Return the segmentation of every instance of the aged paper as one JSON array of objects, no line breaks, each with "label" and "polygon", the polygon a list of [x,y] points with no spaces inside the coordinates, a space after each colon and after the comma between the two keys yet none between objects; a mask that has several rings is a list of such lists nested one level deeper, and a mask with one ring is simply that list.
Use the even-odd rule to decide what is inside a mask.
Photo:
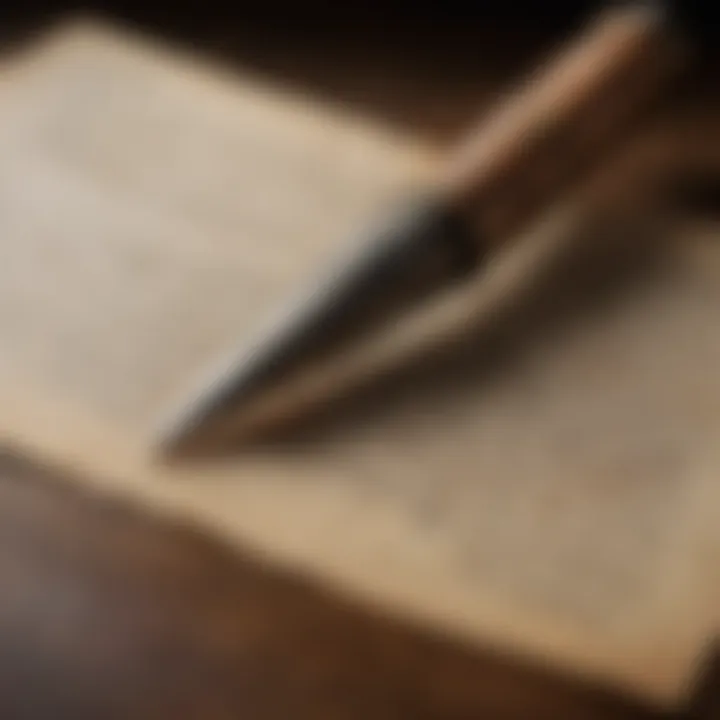
[{"label": "aged paper", "polygon": [[166,468],[152,453],[156,425],[213,362],[222,357],[345,239],[426,178],[435,163],[430,149],[361,121],[221,72],[120,31],[83,23],[60,30],[17,59],[2,79],[0,195],[0,437],[48,462],[70,467],[87,486],[137,500],[153,510],[179,515],[347,593],[464,638],[536,657],[662,703],[678,700],[718,619],[717,532],[716,448],[720,434],[720,248],[712,230],[637,252],[620,282],[613,273],[593,286],[579,269],[566,289],[525,282],[511,260],[498,262],[484,291],[461,293],[451,302],[475,308],[477,339],[421,378],[406,377],[378,406],[294,444],[253,450],[202,467]]}]

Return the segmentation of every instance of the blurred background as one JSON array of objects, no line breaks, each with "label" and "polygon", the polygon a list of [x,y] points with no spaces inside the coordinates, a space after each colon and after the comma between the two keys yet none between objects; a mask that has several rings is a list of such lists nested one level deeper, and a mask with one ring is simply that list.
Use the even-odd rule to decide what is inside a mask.
[{"label": "blurred background", "polygon": [[[178,4],[124,0],[81,3],[59,0],[30,0],[24,3],[4,3],[0,13],[5,44],[19,39],[57,17],[71,12],[96,13],[132,24],[285,80],[289,79],[302,86],[415,131],[443,141],[455,138],[482,105],[483,90],[500,85],[527,66],[529,58],[580,23],[592,4],[583,0],[572,2],[547,2],[527,0],[518,3],[488,2],[471,3],[459,2],[331,2],[327,0],[271,3],[231,3],[195,0]],[[494,60],[492,77],[476,71],[491,56]]]}]

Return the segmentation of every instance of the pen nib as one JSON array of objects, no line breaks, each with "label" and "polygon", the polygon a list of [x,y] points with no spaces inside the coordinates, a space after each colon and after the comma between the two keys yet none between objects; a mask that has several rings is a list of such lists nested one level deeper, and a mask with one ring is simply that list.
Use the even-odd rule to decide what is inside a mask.
[{"label": "pen nib", "polygon": [[402,216],[373,237],[372,242],[362,244],[350,258],[313,283],[304,296],[295,301],[281,319],[229,360],[223,369],[214,373],[173,419],[171,425],[160,437],[161,451],[168,459],[209,454],[235,441],[232,431],[250,402],[299,367],[330,354],[351,337],[354,341],[377,326],[388,322],[410,303],[435,291],[463,272],[472,269],[477,260],[477,243],[461,219],[443,207],[428,204]]}]

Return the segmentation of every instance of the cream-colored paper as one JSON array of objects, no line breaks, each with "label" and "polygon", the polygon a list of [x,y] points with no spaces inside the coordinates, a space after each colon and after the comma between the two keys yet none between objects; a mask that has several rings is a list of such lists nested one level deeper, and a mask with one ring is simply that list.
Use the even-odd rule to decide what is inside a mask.
[{"label": "cream-colored paper", "polygon": [[[387,406],[322,438],[284,449],[253,451],[197,469],[163,468],[152,455],[153,431],[208,367],[222,359],[315,266],[406,191],[423,182],[435,163],[430,149],[332,109],[320,109],[249,79],[228,76],[125,33],[89,23],[58,30],[4,72],[0,110],[0,437],[48,462],[70,467],[88,487],[128,497],[155,511],[183,516],[278,563],[287,564],[354,596],[474,642],[490,643],[613,684],[658,703],[679,700],[718,618],[716,457],[720,426],[720,249],[711,232],[663,247],[663,261],[576,322],[549,323],[530,316],[519,343],[495,331],[501,362],[463,363],[437,375],[435,391],[388,399]],[[517,272],[508,260],[496,268],[485,291],[453,299],[459,306],[472,301],[489,326]]]}]

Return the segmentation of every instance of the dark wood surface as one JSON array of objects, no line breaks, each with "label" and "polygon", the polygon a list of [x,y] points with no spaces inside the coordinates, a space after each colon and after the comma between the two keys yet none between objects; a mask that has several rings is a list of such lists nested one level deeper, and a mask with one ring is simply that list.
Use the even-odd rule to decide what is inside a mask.
[{"label": "dark wood surface", "polygon": [[[498,718],[604,720],[648,720],[658,715],[604,692],[488,651],[465,648],[415,628],[400,625],[328,595],[296,578],[284,576],[236,555],[190,529],[143,517],[117,504],[80,494],[62,479],[17,457],[0,456],[0,719],[9,720],[112,718],[195,720],[240,718],[361,719]],[[226,27],[198,39],[185,27],[174,32],[270,76],[291,80],[310,92],[337,100],[443,142],[457,132],[546,39],[515,38],[512,45],[500,34],[491,43],[504,60],[481,72],[477,38],[467,31],[450,38],[443,53],[433,53],[431,37],[393,38],[294,36],[286,30],[259,34]]]}]

